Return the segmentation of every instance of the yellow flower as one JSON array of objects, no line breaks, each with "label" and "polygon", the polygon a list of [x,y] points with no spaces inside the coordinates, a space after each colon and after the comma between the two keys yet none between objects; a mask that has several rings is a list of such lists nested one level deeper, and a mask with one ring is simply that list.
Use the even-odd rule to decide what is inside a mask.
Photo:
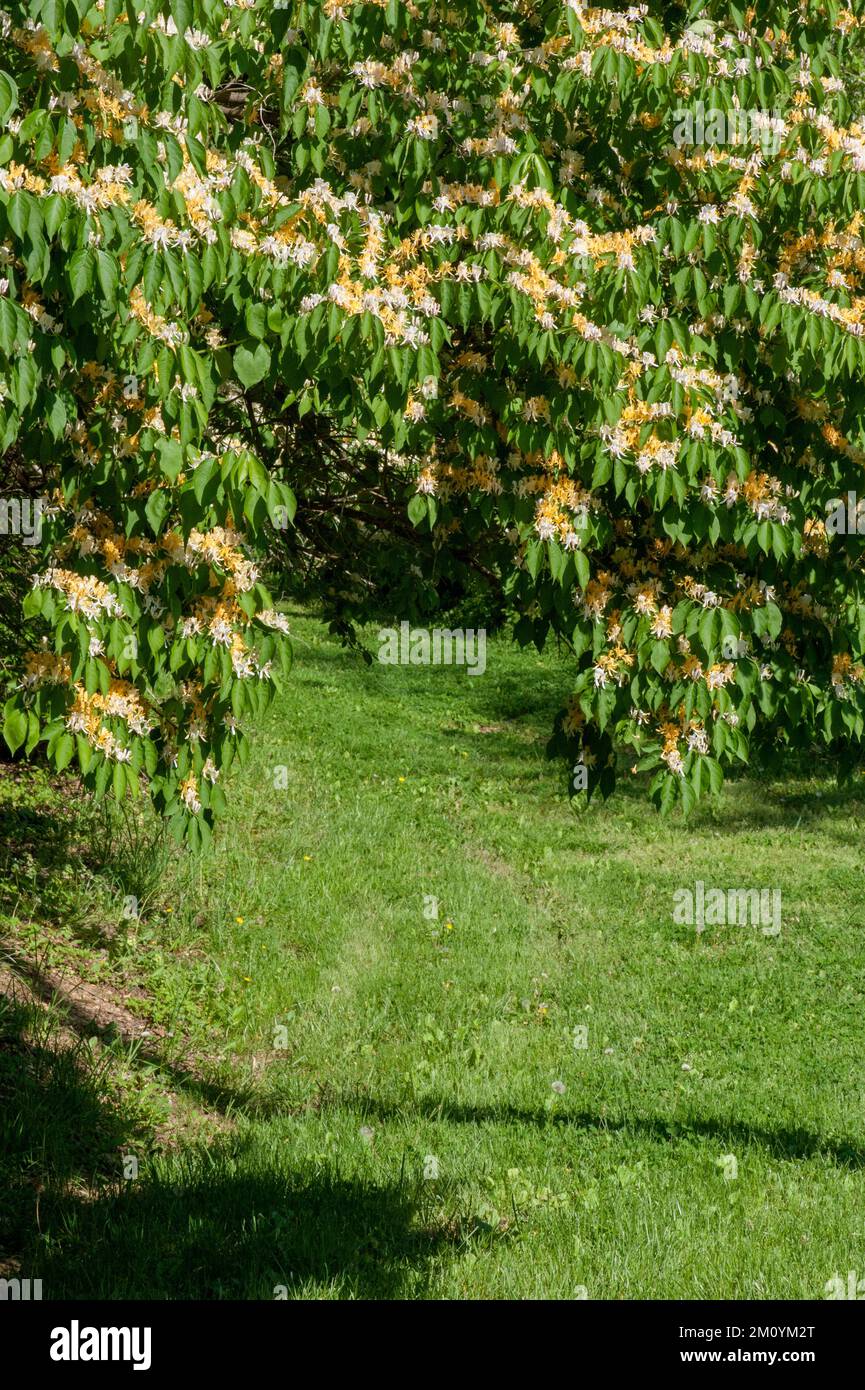
[{"label": "yellow flower", "polygon": [[235,917],[236,923],[241,925],[244,924],[244,917],[240,916]]}]

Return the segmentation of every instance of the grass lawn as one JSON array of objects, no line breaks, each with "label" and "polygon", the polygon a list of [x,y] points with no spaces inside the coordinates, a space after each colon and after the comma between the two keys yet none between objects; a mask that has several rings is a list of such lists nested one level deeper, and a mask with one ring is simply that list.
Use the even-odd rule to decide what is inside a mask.
[{"label": "grass lawn", "polygon": [[[564,769],[545,760],[544,745],[569,677],[565,662],[492,641],[482,679],[444,668],[365,667],[310,617],[294,615],[295,671],[258,734],[250,764],[228,777],[230,811],[207,858],[193,861],[150,844],[145,829],[129,834],[81,800],[75,787],[17,767],[0,771],[0,923],[8,955],[0,1061],[5,1120],[0,1271],[44,1279],[44,1298],[272,1298],[280,1286],[289,1298],[821,1298],[833,1273],[865,1272],[862,795],[821,778],[739,780],[690,818],[659,819],[637,785],[581,816],[567,804]],[[781,889],[782,932],[773,938],[752,927],[689,928],[673,922],[673,893],[702,879],[709,886]],[[128,894],[139,898],[140,918],[122,917]]]}]

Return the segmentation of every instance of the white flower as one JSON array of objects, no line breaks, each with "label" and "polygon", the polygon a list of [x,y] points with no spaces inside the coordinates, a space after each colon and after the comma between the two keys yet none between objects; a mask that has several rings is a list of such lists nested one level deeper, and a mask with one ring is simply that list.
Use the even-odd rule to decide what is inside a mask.
[{"label": "white flower", "polygon": [[434,140],[438,134],[438,119],[435,113],[428,113],[407,121],[407,131],[424,140]]},{"label": "white flower", "polygon": [[290,631],[288,618],[283,614],[277,612],[274,610],[270,609],[261,611],[256,615],[260,621],[270,628],[281,632],[287,635]]}]

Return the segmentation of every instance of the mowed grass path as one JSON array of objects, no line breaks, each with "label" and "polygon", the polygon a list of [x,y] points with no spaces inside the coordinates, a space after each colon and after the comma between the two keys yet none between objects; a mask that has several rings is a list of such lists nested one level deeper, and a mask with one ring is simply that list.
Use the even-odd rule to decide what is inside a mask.
[{"label": "mowed grass path", "polygon": [[[660,819],[636,787],[580,816],[567,805],[564,769],[545,760],[544,745],[569,677],[566,662],[492,642],[483,678],[445,669],[363,666],[310,618],[295,616],[296,667],[258,735],[250,765],[229,777],[230,814],[206,860],[171,863],[146,909],[143,926],[112,949],[110,971],[135,972],[151,993],[151,1015],[187,1035],[206,1079],[193,1095],[221,1117],[209,1140],[146,1148],[138,1180],[46,1201],[26,1273],[44,1274],[47,1296],[270,1299],[279,1285],[292,1298],[821,1298],[833,1273],[865,1272],[862,799],[823,780],[736,783],[690,819]],[[702,879],[707,886],[779,888],[784,896],[780,937],[742,926],[695,930],[673,923],[673,893]]]}]

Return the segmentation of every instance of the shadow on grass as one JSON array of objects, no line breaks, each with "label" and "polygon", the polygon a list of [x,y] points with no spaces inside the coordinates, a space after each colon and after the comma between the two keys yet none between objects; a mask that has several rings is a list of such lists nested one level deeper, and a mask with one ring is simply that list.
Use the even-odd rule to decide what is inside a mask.
[{"label": "shadow on grass", "polygon": [[41,1012],[4,995],[0,997],[0,1260],[17,1259],[38,1238],[46,1209],[70,1191],[85,1191],[119,1171],[121,1146],[135,1137],[135,1126],[107,1096],[86,1044],[62,1044]]},{"label": "shadow on grass", "polygon": [[54,810],[44,811],[21,805],[8,806],[0,803],[0,912],[14,913],[22,904],[27,912],[32,898],[37,896],[47,915],[61,911],[66,890],[53,873],[69,861],[71,830],[69,821],[61,818]]},{"label": "shadow on grass", "polygon": [[[424,1196],[413,1183],[297,1170],[284,1134],[232,1135],[143,1162],[138,1180],[120,1182],[120,1154],[147,1144],[139,1119],[107,1094],[95,1060],[85,1046],[56,1046],[50,1037],[34,1039],[33,1012],[12,1001],[0,1010],[0,1095],[2,1111],[0,1256],[7,1271],[42,1279],[48,1299],[273,1299],[279,1285],[292,1295],[390,1299],[421,1296],[431,1261],[454,1237],[424,1206]],[[474,1105],[445,1100],[391,1105],[351,1093],[330,1103],[384,1123],[406,1115],[454,1125],[503,1125],[642,1136],[664,1145],[703,1137],[734,1151],[752,1147],[784,1161],[824,1160],[845,1168],[865,1168],[865,1149],[853,1142],[829,1140],[802,1127],[766,1129],[727,1119],[691,1119],[677,1123],[649,1117],[604,1118],[588,1112],[558,1113],[508,1104]],[[275,1097],[260,1097],[251,1105],[256,1115],[288,1113]],[[241,1113],[248,1096],[224,1092],[222,1102]]]},{"label": "shadow on grass", "polygon": [[53,1034],[40,1012],[4,996],[0,1001],[0,1275],[42,1279],[46,1299],[273,1299],[277,1286],[308,1295],[331,1290],[342,1297],[396,1299],[410,1275],[415,1289],[425,1265],[448,1236],[443,1229],[419,1219],[420,1199],[410,1184],[341,1179],[338,1174],[294,1172],[290,1148],[273,1138],[254,1141],[230,1136],[206,1147],[198,1145],[154,1159],[140,1158],[139,1178],[122,1181],[122,1155],[147,1148],[151,1136],[133,1110],[112,1097],[90,1049]]},{"label": "shadow on grass", "polygon": [[766,1129],[734,1120],[693,1118],[686,1121],[668,1121],[656,1118],[635,1116],[615,1118],[602,1117],[589,1112],[551,1113],[543,1109],[528,1109],[505,1103],[486,1106],[463,1105],[447,1101],[427,1101],[389,1106],[359,1095],[355,1100],[343,1099],[342,1105],[353,1105],[364,1115],[384,1122],[406,1114],[419,1115],[427,1120],[470,1125],[497,1124],[544,1127],[563,1127],[579,1130],[641,1136],[665,1143],[697,1137],[712,1139],[728,1146],[736,1145],[761,1149],[775,1159],[798,1161],[820,1158],[845,1168],[858,1169],[865,1167],[865,1147],[851,1140],[829,1140],[802,1127]]},{"label": "shadow on grass", "polygon": [[443,1231],[416,1224],[417,1203],[411,1188],[332,1176],[287,1173],[288,1158],[235,1142],[161,1161],[159,1175],[127,1184],[123,1191],[94,1202],[67,1201],[57,1213],[57,1240],[44,1247],[33,1273],[43,1279],[46,1297],[62,1299],[274,1299],[280,1286],[291,1296],[332,1292],[335,1296],[380,1299],[398,1298],[411,1275],[414,1289],[426,1263],[447,1238]]},{"label": "shadow on grass", "polygon": [[[353,1109],[383,1121],[408,1112],[423,1115],[426,1119],[475,1124],[565,1125],[578,1129],[641,1134],[663,1142],[694,1136],[709,1138],[730,1146],[736,1144],[760,1148],[773,1157],[789,1161],[822,1158],[842,1167],[865,1168],[865,1147],[851,1140],[830,1140],[803,1127],[771,1130],[725,1119],[671,1121],[642,1117],[603,1118],[587,1112],[551,1114],[543,1109],[529,1110],[505,1103],[489,1106],[460,1105],[447,1101],[388,1106],[362,1095],[332,1098],[327,1105]],[[192,1100],[224,1115],[266,1120],[297,1113],[295,1106],[286,1106],[277,1093],[263,1093],[253,1086],[233,1086],[211,1081],[167,1060],[156,1047],[140,1044],[136,1056],[156,1067]],[[88,1010],[78,1006],[67,1008],[64,1021],[84,1038],[109,1033]],[[25,976],[32,987],[39,989],[38,974],[30,967]],[[128,1044],[133,1039],[125,1038],[120,1028],[121,1041]]]},{"label": "shadow on grass", "polygon": [[[134,1049],[135,1061],[155,1067],[173,1085],[184,1090],[193,1102],[228,1116],[237,1111],[249,1115],[262,1113],[255,1087],[229,1086],[208,1079],[173,1058],[143,1031],[144,1025],[137,1017],[117,1007],[106,1009],[89,997],[83,998],[75,994],[75,982],[71,980],[68,986],[45,973],[39,965],[8,942],[0,941],[0,960],[9,968],[11,980],[20,980],[36,998],[52,1007],[65,1028],[76,1035],[83,1047],[91,1037],[106,1043],[117,1042],[125,1049]],[[5,997],[0,993],[0,1009]]]}]

